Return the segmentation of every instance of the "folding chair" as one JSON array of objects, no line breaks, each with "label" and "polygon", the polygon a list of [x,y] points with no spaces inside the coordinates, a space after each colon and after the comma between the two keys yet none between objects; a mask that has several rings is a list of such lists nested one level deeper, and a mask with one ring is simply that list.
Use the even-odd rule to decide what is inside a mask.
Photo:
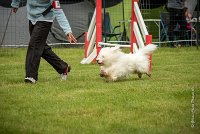
[{"label": "folding chair", "polygon": [[[114,27],[111,25],[110,16],[108,12],[106,12],[104,16],[104,14],[102,14],[103,21],[102,22],[102,32],[104,40],[109,41],[110,41],[114,36],[116,41],[120,41],[122,37],[123,33],[121,32],[120,31],[120,25],[118,25]],[[92,19],[93,13],[89,12],[88,15],[88,28]],[[118,31],[116,34],[116,30],[118,29]]]},{"label": "folding chair", "polygon": [[169,40],[168,33],[168,29],[170,22],[169,15],[170,14],[166,12],[162,12],[161,14],[160,12],[160,21],[161,19],[160,24],[160,41],[162,41]]},{"label": "folding chair", "polygon": [[[116,41],[120,41],[122,37],[122,32],[120,32],[120,25],[114,26],[114,27],[111,25],[110,16],[108,12],[106,12],[105,15],[102,16],[106,18],[103,19],[103,25],[102,23],[103,29],[103,36],[106,41],[110,41],[114,36]],[[118,29],[118,32],[115,31]]]}]

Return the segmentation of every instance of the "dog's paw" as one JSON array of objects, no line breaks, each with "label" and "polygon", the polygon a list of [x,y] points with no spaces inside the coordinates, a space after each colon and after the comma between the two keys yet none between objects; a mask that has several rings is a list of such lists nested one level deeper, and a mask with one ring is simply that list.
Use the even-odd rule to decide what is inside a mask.
[{"label": "dog's paw", "polygon": [[141,80],[142,76],[142,73],[138,73],[138,76]]},{"label": "dog's paw", "polygon": [[106,77],[107,75],[105,71],[101,70],[99,75],[101,76],[99,77]]},{"label": "dog's paw", "polygon": [[105,75],[101,73],[100,74],[99,73],[100,77],[105,77]]},{"label": "dog's paw", "polygon": [[114,76],[109,76],[111,75],[107,76],[107,80],[110,82],[114,82],[118,80],[118,77]]}]

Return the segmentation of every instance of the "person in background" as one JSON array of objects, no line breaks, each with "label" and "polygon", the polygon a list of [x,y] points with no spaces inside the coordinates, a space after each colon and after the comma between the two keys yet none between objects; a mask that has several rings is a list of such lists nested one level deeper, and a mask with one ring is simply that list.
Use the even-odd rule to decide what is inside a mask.
[{"label": "person in background", "polygon": [[186,0],[168,0],[167,7],[169,13],[170,21],[168,31],[169,41],[171,41],[170,43],[170,47],[175,47],[173,40],[174,42],[175,33],[174,35],[174,30],[177,26],[178,25],[179,25],[180,35],[180,40],[184,40],[184,35],[186,31],[186,21],[184,13],[184,1]]},{"label": "person in background", "polygon": [[194,27],[193,27],[191,23],[192,17],[192,16],[189,11],[187,7],[184,7],[184,12],[186,19],[187,24],[186,25],[186,29],[191,31],[192,33],[196,33],[196,31]]},{"label": "person in background", "polygon": [[[65,62],[58,57],[52,50],[50,46],[46,43],[47,39],[47,37],[51,28],[54,18],[56,18],[60,26],[63,30],[66,36],[67,40],[71,43],[76,43],[76,40],[72,33],[72,31],[68,21],[63,11],[60,7],[59,1],[53,0],[27,0],[27,17],[29,21],[29,28],[30,38],[29,45],[27,51],[25,65],[26,75],[24,81],[27,83],[35,83],[38,79],[38,71],[41,57],[45,59],[60,75],[62,80],[66,80],[67,76],[70,71],[70,66]],[[16,13],[19,7],[20,1],[21,0],[12,0],[11,6],[14,13]]]}]

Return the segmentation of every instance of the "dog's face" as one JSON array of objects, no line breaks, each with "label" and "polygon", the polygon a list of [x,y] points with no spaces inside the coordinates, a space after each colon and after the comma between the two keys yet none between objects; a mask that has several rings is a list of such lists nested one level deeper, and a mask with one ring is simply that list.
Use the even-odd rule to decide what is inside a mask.
[{"label": "dog's face", "polygon": [[108,47],[102,48],[96,60],[99,65],[107,65],[111,64],[112,60],[115,60],[113,59],[114,57],[113,58],[114,53],[118,52],[116,51],[120,51],[120,50],[118,46],[110,48]]}]

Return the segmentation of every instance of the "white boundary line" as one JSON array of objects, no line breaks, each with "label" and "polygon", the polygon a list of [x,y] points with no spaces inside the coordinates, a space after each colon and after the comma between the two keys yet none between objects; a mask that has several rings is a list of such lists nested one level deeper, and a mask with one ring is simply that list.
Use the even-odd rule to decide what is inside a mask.
[{"label": "white boundary line", "polygon": [[113,47],[117,46],[121,47],[125,47],[129,48],[131,46],[129,45],[116,44],[113,44],[109,43],[99,42],[98,44],[101,46],[108,46]]}]

